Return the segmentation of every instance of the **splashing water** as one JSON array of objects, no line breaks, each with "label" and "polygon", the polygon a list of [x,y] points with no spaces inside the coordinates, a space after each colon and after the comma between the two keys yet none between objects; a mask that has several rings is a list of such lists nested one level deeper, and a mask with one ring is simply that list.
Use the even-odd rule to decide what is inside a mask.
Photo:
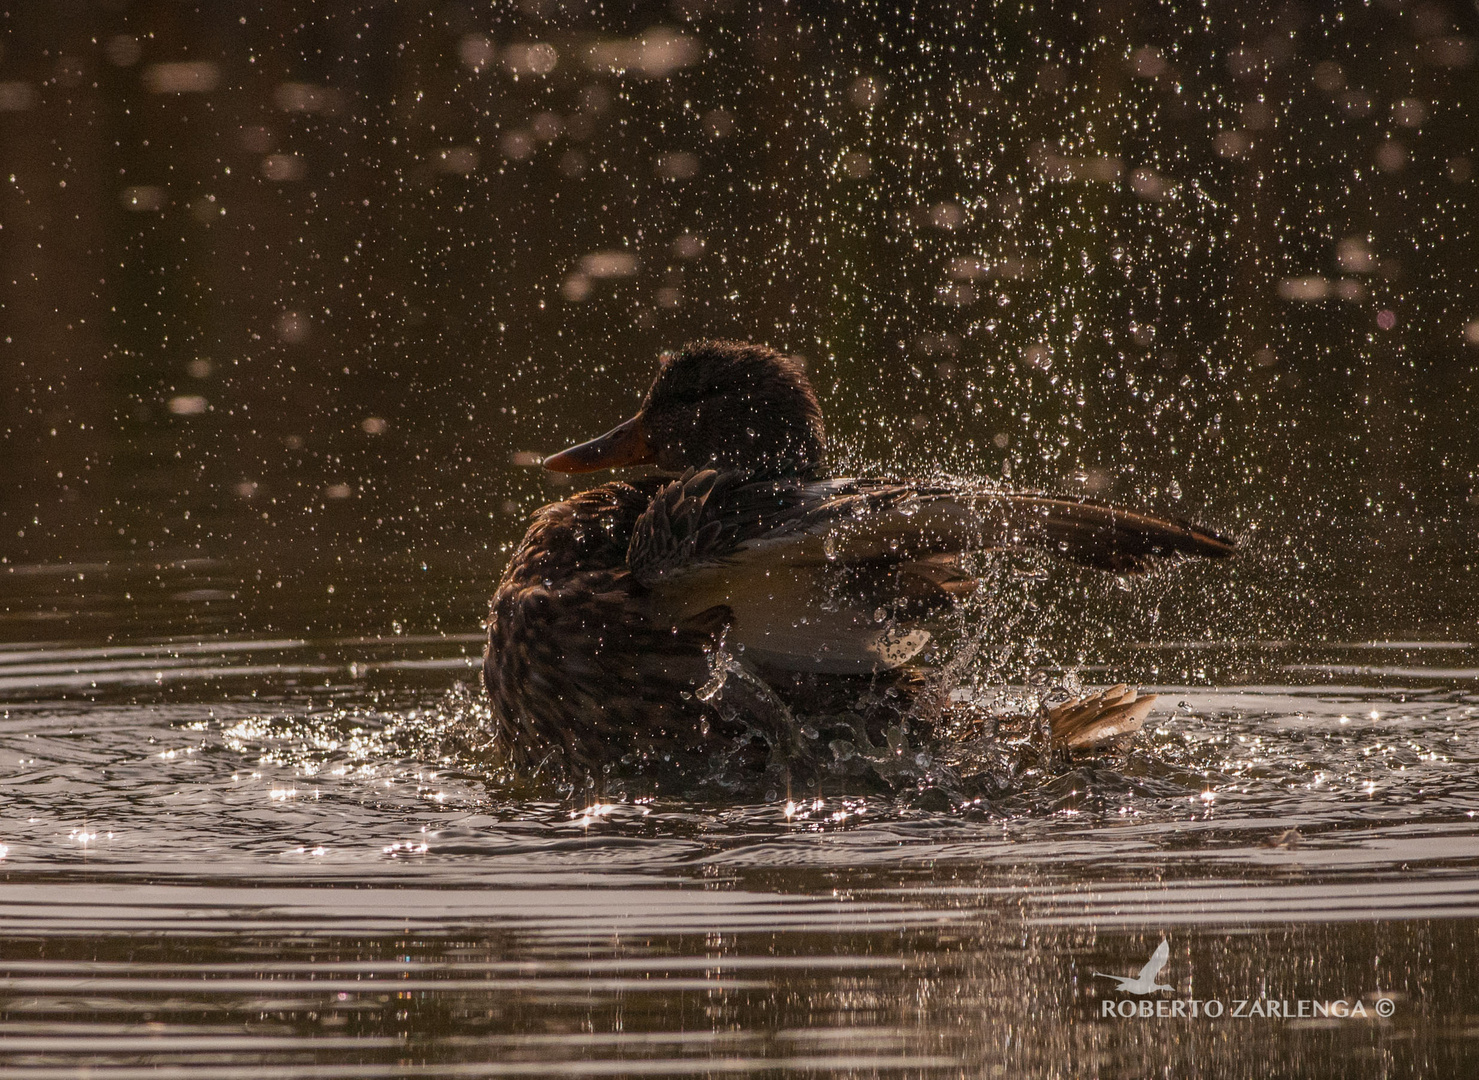
[{"label": "splashing water", "polygon": [[[0,249],[4,252],[0,508],[1,1072],[304,1076],[553,1071],[853,1075],[1468,1075],[1475,1055],[1479,738],[1479,466],[1468,434],[1479,405],[1476,28],[1468,4],[1050,5],[751,7],[685,0],[642,18],[530,0],[516,4],[198,6],[12,5],[0,54]],[[834,472],[1001,481],[1181,514],[1239,535],[1239,559],[1120,583],[1024,558],[981,557],[985,587],[937,630],[918,714],[882,695],[803,709],[721,650],[704,691],[738,730],[729,754],[689,764],[632,760],[580,789],[502,766],[474,680],[487,595],[533,510],[569,491],[530,465],[630,412],[660,350],[705,335],[755,337],[802,356],[827,410]],[[1165,937],[1171,999],[1395,1001],[1381,1021],[1238,1020],[1124,1019],[1092,972],[1136,972]],[[1087,689],[1126,682],[1162,696],[1135,745],[1097,756],[1054,752],[1035,717]]]}]

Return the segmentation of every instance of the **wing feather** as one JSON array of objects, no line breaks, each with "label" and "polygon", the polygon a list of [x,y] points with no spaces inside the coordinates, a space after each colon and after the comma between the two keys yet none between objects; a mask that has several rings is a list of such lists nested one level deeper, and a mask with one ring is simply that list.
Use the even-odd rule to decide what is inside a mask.
[{"label": "wing feather", "polygon": [[[1143,572],[1156,560],[1189,556],[1226,557],[1235,549],[1233,541],[1186,523],[1122,510],[1091,501],[967,486],[933,486],[855,479],[745,483],[730,475],[686,474],[657,497],[632,542],[633,574],[652,590],[659,608],[678,621],[720,604],[733,611],[731,639],[746,646],[756,658],[796,670],[856,672],[896,667],[914,658],[930,639],[927,633],[878,617],[881,601],[911,600],[910,615],[928,611],[970,586],[950,560],[961,553],[1000,550],[1039,550],[1121,574]],[[872,587],[861,590],[838,587],[847,575]],[[672,535],[646,539],[645,527]]]}]

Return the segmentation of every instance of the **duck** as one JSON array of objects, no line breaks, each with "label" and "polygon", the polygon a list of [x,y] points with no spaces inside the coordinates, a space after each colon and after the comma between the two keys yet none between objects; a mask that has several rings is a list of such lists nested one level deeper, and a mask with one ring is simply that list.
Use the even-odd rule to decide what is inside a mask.
[{"label": "duck", "polygon": [[[606,433],[542,459],[552,474],[583,475],[611,469],[637,470],[536,510],[491,599],[482,674],[499,746],[517,767],[593,774],[632,754],[701,754],[733,733],[734,710],[718,709],[711,691],[717,663],[743,665],[751,683],[776,688],[890,680],[900,687],[919,686],[918,661],[931,639],[930,621],[979,587],[967,554],[1034,550],[1119,575],[1142,574],[1158,562],[1233,555],[1236,542],[1208,529],[1083,498],[965,483],[828,475],[822,409],[800,361],[763,344],[701,339],[665,355],[635,415]],[[1137,727],[1147,699],[1118,688],[1060,711],[1056,729],[1111,728]]]}]

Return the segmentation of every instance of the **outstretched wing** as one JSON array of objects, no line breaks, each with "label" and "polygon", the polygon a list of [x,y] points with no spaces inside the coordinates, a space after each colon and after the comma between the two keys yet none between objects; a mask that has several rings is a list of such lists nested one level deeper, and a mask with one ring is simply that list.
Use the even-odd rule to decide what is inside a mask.
[{"label": "outstretched wing", "polygon": [[664,619],[681,626],[698,614],[721,606],[730,614],[728,640],[743,649],[748,659],[787,670],[850,674],[900,667],[920,652],[931,638],[927,630],[898,626],[879,615],[879,598],[864,595],[871,590],[839,590],[839,573],[846,573],[857,561],[829,554],[834,532],[912,494],[905,484],[864,485],[854,481],[748,481],[742,474],[689,471],[657,493],[635,527],[627,557],[633,578],[651,591],[654,607]]},{"label": "outstretched wing", "polygon": [[1190,524],[1120,509],[1091,501],[1032,493],[961,487],[929,487],[866,481],[834,481],[806,486],[813,499],[774,529],[747,541],[746,548],[773,552],[791,561],[857,562],[878,559],[899,562],[967,551],[1006,550],[1040,550],[1101,569],[1123,573],[1144,573],[1156,560],[1188,556],[1224,558],[1235,552],[1234,541]]},{"label": "outstretched wing", "polygon": [[1147,963],[1141,970],[1136,981],[1148,986],[1154,982],[1155,978],[1168,962],[1169,956],[1169,945],[1167,940],[1163,939],[1158,946]]},{"label": "outstretched wing", "polygon": [[[692,471],[663,489],[654,502],[651,526],[682,522],[680,532],[697,540],[704,558],[688,561],[687,570],[701,570],[723,555],[729,564],[745,554],[795,565],[852,564],[879,559],[900,562],[968,551],[1038,549],[1092,566],[1123,573],[1143,572],[1157,559],[1193,556],[1224,558],[1235,552],[1235,541],[1188,523],[1129,511],[1088,500],[967,485],[928,485],[864,479],[745,481],[737,474]],[[640,528],[633,538],[633,555],[656,544],[656,537]],[[677,577],[680,566],[666,560],[665,573]]]},{"label": "outstretched wing", "polygon": [[[745,645],[754,658],[793,670],[845,673],[893,668],[911,660],[929,640],[926,631],[896,627],[880,617],[879,602],[934,591],[943,601],[957,584],[945,560],[962,552],[1039,549],[1096,567],[1126,573],[1144,571],[1154,559],[1194,555],[1225,557],[1235,549],[1232,541],[1184,523],[1133,513],[1089,501],[963,485],[922,485],[863,479],[746,481],[741,476],[706,472],[688,473],[658,494],[633,537],[628,560],[634,576],[654,592],[659,607],[676,622],[720,603],[734,611],[731,640]],[[851,596],[836,586],[849,576],[853,585],[867,585]]]}]

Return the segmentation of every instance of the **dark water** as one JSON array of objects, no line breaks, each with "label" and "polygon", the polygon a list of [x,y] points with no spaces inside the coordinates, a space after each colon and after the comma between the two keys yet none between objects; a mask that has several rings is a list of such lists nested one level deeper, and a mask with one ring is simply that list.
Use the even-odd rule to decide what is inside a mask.
[{"label": "dark water", "polygon": [[[1479,450],[1479,245],[1473,224],[1479,137],[1479,14],[1471,4],[1105,5],[1075,14],[988,3],[924,17],[875,6],[680,5],[594,15],[555,4],[283,4],[267,10],[118,1],[14,6],[0,23],[0,847],[0,1071],[7,1077],[587,1075],[1445,1076],[1474,1070],[1479,950]],[[659,350],[703,334],[752,337],[804,355],[826,411],[837,470],[986,476],[1168,510],[1240,536],[1241,558],[1128,583],[1072,572],[1013,574],[959,632],[983,657],[961,680],[979,693],[1069,674],[1091,687],[1126,680],[1164,695],[1131,753],[1029,769],[998,799],[962,802],[935,792],[761,791],[719,802],[671,793],[606,802],[532,789],[488,758],[476,673],[486,599],[530,510],[568,490],[522,462],[608,427],[633,409]],[[1165,939],[1164,990],[1140,997],[1096,973],[1133,977]]]}]

